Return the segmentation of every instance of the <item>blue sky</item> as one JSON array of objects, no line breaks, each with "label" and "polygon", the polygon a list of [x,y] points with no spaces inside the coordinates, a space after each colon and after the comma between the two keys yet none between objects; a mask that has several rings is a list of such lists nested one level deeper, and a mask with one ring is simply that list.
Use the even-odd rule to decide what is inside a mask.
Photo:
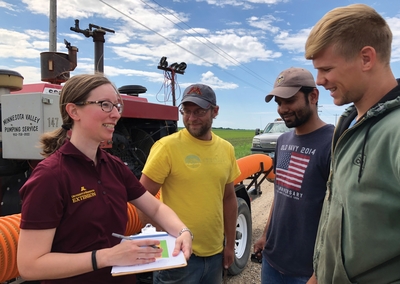
[{"label": "blue sky", "polygon": [[[324,14],[335,7],[347,5],[358,2],[347,0],[248,0],[101,0],[87,0],[83,1],[57,0],[57,52],[68,53],[63,39],[78,47],[78,67],[70,74],[94,73],[94,40],[69,29],[75,25],[74,19],[79,19],[81,29],[87,29],[92,24],[114,30],[115,34],[109,33],[105,34],[104,73],[118,87],[129,84],[146,86],[147,91],[144,96],[151,102],[172,105],[171,87],[162,70],[156,69],[161,58],[166,55],[168,64],[186,62],[187,68],[184,75],[177,74],[175,95],[178,105],[184,88],[193,83],[209,84],[216,92],[220,113],[212,126],[246,129],[264,128],[266,123],[278,117],[275,102],[265,103],[264,97],[270,91],[279,72],[292,66],[305,68],[316,74],[311,62],[304,59],[304,45],[310,29]],[[9,69],[19,72],[24,78],[25,83],[40,82],[40,53],[49,51],[49,0],[0,0],[0,69]],[[400,77],[400,2],[396,0],[386,1],[362,1],[374,8],[388,21],[394,35],[391,65],[396,77]],[[334,105],[328,91],[320,87],[320,116],[325,121],[334,125],[343,108]]]}]

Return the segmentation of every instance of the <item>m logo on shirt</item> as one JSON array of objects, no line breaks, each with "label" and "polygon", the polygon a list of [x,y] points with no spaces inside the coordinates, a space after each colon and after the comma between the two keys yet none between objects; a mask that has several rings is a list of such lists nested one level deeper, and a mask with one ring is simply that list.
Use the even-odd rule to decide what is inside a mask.
[{"label": "m logo on shirt", "polygon": [[88,190],[83,185],[80,189],[80,193],[71,196],[71,198],[73,203],[79,202],[96,196],[96,193],[94,189]]},{"label": "m logo on shirt", "polygon": [[296,191],[300,191],[304,176],[305,171],[308,165],[310,160],[310,156],[301,154],[294,152],[284,152],[276,169],[276,175],[275,179],[277,184],[286,188],[288,188]]}]

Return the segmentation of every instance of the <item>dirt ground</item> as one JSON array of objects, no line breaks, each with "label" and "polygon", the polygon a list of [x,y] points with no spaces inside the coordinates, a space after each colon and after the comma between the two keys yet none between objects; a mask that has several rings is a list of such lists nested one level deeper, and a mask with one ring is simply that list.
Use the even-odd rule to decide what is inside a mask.
[{"label": "dirt ground", "polygon": [[[252,233],[252,245],[261,236],[265,226],[269,213],[273,198],[273,184],[265,179],[261,185],[261,196],[257,198],[251,202],[252,218],[252,224],[253,228]],[[257,284],[261,283],[261,279],[260,275],[261,271],[261,264],[252,262],[249,260],[246,267],[241,274],[234,276],[228,276],[227,284]],[[251,251],[253,253],[253,247]]]}]

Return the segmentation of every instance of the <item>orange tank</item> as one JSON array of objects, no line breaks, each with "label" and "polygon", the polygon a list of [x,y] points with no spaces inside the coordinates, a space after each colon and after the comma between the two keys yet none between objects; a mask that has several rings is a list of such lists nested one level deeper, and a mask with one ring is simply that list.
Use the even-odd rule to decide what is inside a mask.
[{"label": "orange tank", "polygon": [[261,171],[267,174],[266,178],[270,181],[274,181],[275,175],[272,169],[273,165],[272,158],[264,154],[253,154],[238,159],[237,162],[241,172],[240,176],[235,179],[234,182],[235,185],[241,182],[252,175]]}]

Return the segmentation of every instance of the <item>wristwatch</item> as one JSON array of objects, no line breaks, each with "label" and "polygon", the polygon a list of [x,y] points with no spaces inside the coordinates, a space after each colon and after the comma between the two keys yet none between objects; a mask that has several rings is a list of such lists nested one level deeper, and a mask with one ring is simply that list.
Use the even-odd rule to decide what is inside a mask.
[{"label": "wristwatch", "polygon": [[194,237],[190,229],[186,227],[180,230],[182,231],[179,232],[179,236],[183,235],[181,234],[184,233],[186,231],[190,233],[192,241]]}]

